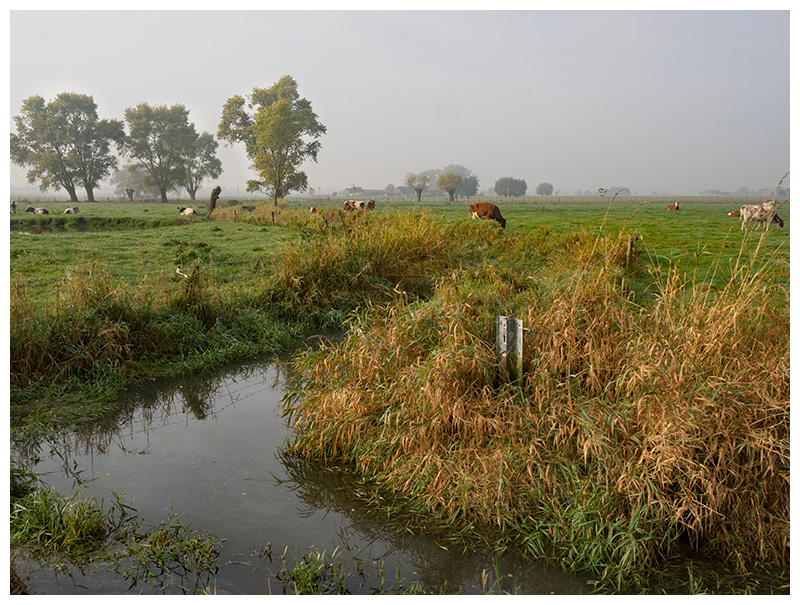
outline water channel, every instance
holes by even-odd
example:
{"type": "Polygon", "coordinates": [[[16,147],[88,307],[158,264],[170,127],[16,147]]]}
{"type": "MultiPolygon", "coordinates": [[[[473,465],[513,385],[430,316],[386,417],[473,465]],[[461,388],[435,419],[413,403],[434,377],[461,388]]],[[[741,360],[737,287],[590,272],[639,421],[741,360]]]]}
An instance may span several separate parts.
{"type": "Polygon", "coordinates": [[[290,564],[310,549],[338,554],[336,561],[351,571],[346,586],[351,593],[401,592],[413,584],[424,593],[480,593],[500,581],[501,590],[521,594],[576,594],[590,592],[586,582],[545,564],[480,550],[466,554],[449,546],[445,536],[415,535],[398,529],[362,502],[339,473],[286,456],[282,448],[289,433],[278,409],[285,377],[279,365],[256,364],[201,377],[167,382],[132,392],[122,411],[111,422],[82,433],[70,433],[41,448],[33,472],[46,474],[43,480],[66,496],[82,485],[83,494],[110,501],[112,491],[134,508],[136,517],[155,527],[175,513],[183,524],[222,540],[216,577],[132,583],[106,566],[56,568],[41,562],[23,561],[21,571],[32,594],[144,594],[212,591],[217,594],[280,594],[291,591],[276,580],[282,554],[290,564]]]}

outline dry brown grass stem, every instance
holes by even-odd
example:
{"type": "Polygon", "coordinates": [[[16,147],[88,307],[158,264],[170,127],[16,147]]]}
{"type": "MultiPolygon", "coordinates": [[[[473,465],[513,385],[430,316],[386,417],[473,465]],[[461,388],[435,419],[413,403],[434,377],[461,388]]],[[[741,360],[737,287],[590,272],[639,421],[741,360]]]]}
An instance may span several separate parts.
{"type": "MultiPolygon", "coordinates": [[[[605,260],[552,292],[510,288],[502,270],[486,265],[469,276],[462,272],[440,281],[432,299],[415,303],[399,299],[360,317],[346,341],[297,361],[305,381],[301,394],[287,403],[296,432],[293,448],[306,456],[350,460],[361,470],[400,491],[420,497],[445,517],[502,526],[536,512],[553,537],[565,529],[558,521],[576,513],[570,502],[594,508],[597,518],[613,525],[620,516],[631,519],[641,552],[666,552],[680,535],[698,546],[713,543],[719,554],[746,563],[757,561],[788,562],[789,521],[789,398],[788,293],[765,279],[766,267],[739,266],[725,287],[712,291],[673,271],[660,281],[656,300],[646,307],[632,304],[619,284],[620,270],[607,254],[605,260]],[[504,384],[492,346],[496,293],[504,291],[532,332],[527,338],[524,358],[525,380],[521,392],[504,384]]],[[[586,243],[590,258],[612,249],[616,241],[598,238],[586,243]]]]}

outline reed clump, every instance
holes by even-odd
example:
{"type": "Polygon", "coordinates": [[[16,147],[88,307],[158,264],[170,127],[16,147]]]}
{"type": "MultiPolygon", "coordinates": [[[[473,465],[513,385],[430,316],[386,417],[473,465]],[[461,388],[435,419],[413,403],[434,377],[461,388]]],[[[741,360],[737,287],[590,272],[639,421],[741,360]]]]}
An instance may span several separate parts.
{"type": "Polygon", "coordinates": [[[652,300],[638,303],[626,287],[626,271],[614,252],[628,236],[565,240],[548,262],[525,263],[512,241],[483,264],[444,274],[431,297],[417,301],[401,295],[356,317],[346,340],[297,358],[298,376],[283,406],[294,430],[289,450],[306,457],[350,464],[387,487],[424,501],[433,515],[456,524],[494,526],[515,536],[511,541],[534,555],[554,557],[568,569],[596,571],[603,585],[619,591],[644,584],[643,576],[687,546],[744,568],[755,563],[789,564],[789,306],[787,289],[767,277],[771,260],[764,256],[736,265],[717,289],[675,272],[654,275],[652,300]],[[499,314],[517,316],[531,329],[525,340],[523,384],[509,386],[494,351],[494,317],[499,314]]]}

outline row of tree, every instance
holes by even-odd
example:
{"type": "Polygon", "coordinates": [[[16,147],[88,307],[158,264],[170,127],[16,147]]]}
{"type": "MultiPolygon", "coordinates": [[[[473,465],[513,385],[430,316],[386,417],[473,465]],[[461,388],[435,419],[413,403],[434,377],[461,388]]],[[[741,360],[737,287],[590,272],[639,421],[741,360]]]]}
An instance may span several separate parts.
{"type": "MultiPolygon", "coordinates": [[[[90,95],[63,93],[48,103],[38,94],[25,100],[19,115],[14,117],[17,132],[11,134],[11,161],[26,168],[29,183],[39,183],[41,190],[64,188],[72,202],[78,202],[76,188],[83,186],[89,202],[94,201],[94,190],[117,169],[118,159],[113,149],[133,161],[113,177],[129,191],[131,182],[138,182],[142,187],[158,189],[162,202],[167,202],[167,192],[182,187],[192,200],[204,180],[218,178],[222,171],[221,161],[216,157],[217,141],[209,132],[198,134],[184,105],[152,106],[145,103],[126,109],[124,120],[99,120],[95,102],[90,95]]],[[[268,89],[255,88],[247,99],[237,94],[224,103],[217,138],[230,144],[243,143],[252,167],[260,178],[248,181],[246,190],[264,192],[276,202],[291,191],[304,191],[308,187],[306,174],[299,169],[306,159],[316,160],[320,147],[319,138],[327,131],[312,110],[310,102],[298,95],[296,82],[288,75],[268,89]]]]}
{"type": "MultiPolygon", "coordinates": [[[[74,93],[63,93],[47,104],[38,94],[25,100],[19,115],[14,117],[17,132],[11,134],[11,158],[14,163],[28,168],[27,178],[30,183],[39,182],[42,190],[64,188],[73,203],[78,201],[76,189],[83,185],[89,202],[94,201],[94,190],[115,171],[113,179],[132,198],[133,189],[157,190],[163,203],[167,201],[167,192],[183,187],[193,201],[202,181],[218,178],[222,171],[221,161],[216,157],[217,141],[207,132],[198,134],[184,105],[154,106],[143,103],[125,110],[124,120],[99,120],[93,97],[74,93]],[[111,148],[133,161],[117,172],[118,159],[111,148]]],[[[299,96],[295,79],[285,76],[270,88],[254,88],[249,96],[233,95],[223,106],[216,138],[229,144],[242,143],[257,178],[247,182],[247,192],[261,192],[271,196],[275,204],[292,191],[308,190],[307,175],[300,168],[306,160],[316,161],[321,146],[319,139],[326,132],[308,100],[299,96]]],[[[434,184],[454,201],[455,196],[470,197],[478,193],[479,179],[468,169],[459,165],[449,165],[444,168],[406,174],[405,185],[416,192],[418,202],[425,188],[434,184]]],[[[528,187],[524,180],[505,177],[495,182],[494,193],[501,196],[516,197],[525,195],[528,187]]],[[[536,190],[537,195],[552,195],[553,187],[548,183],[541,183],[536,190]]]]}
{"type": "Polygon", "coordinates": [[[157,188],[164,202],[168,191],[179,186],[185,188],[192,199],[202,182],[209,178],[217,178],[222,172],[221,162],[216,157],[217,141],[208,133],[198,134],[193,123],[189,122],[187,109],[182,105],[152,107],[145,103],[125,110],[125,121],[99,119],[95,102],[91,96],[73,93],[62,93],[48,103],[38,94],[24,100],[20,114],[14,117],[17,132],[11,134],[10,147],[11,160],[16,164],[28,168],[27,178],[30,183],[39,182],[42,190],[64,188],[72,202],[77,202],[77,188],[84,187],[89,202],[94,201],[94,190],[117,169],[118,159],[112,150],[132,159],[146,174],[145,185],[157,188]]]}
{"type": "MultiPolygon", "coordinates": [[[[464,197],[470,197],[477,194],[479,181],[477,176],[465,167],[458,165],[450,165],[441,170],[430,170],[420,173],[408,173],[405,178],[405,186],[415,191],[419,203],[422,193],[429,185],[435,184],[439,189],[447,192],[449,196],[449,201],[454,201],[455,196],[464,197]]],[[[520,197],[526,195],[527,185],[524,180],[504,177],[497,180],[494,186],[494,193],[499,196],[508,197],[520,197]]],[[[552,184],[544,182],[537,186],[536,195],[552,196],[553,190],[552,184]]]]}

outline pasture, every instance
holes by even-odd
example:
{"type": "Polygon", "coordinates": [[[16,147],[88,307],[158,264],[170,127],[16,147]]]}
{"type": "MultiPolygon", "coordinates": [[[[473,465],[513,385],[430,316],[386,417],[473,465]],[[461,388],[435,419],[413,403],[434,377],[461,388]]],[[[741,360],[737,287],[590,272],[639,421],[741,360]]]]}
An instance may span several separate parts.
{"type": "MultiPolygon", "coordinates": [[[[233,201],[219,207],[214,216],[223,215],[225,220],[206,220],[204,202],[193,205],[201,214],[196,217],[180,217],[176,206],[190,203],[110,203],[82,204],[79,216],[62,215],[67,202],[43,204],[52,212],[47,216],[33,216],[20,211],[13,216],[10,246],[12,280],[17,278],[29,291],[33,305],[52,304],[61,283],[77,270],[99,269],[116,283],[140,287],[152,286],[162,278],[173,278],[177,267],[199,259],[213,267],[218,284],[253,284],[253,263],[269,266],[280,256],[282,245],[298,236],[298,227],[316,228],[320,221],[303,214],[310,203],[328,212],[338,211],[342,204],[321,200],[309,202],[293,202],[281,208],[274,223],[270,204],[259,204],[257,213],[237,211],[239,204],[233,201]]],[[[508,222],[507,233],[511,236],[536,230],[543,236],[584,231],[591,235],[625,233],[641,237],[635,244],[641,263],[653,270],[677,267],[678,271],[690,273],[701,282],[719,281],[727,266],[759,247],[786,260],[788,273],[790,219],[788,203],[778,213],[787,222],[782,232],[774,224],[762,242],[762,227],[751,224],[746,234],[740,231],[740,220],[726,215],[747,200],[732,199],[723,203],[694,200],[683,201],[679,212],[667,212],[668,199],[645,203],[618,198],[614,202],[570,203],[566,197],[561,203],[547,203],[538,199],[512,203],[496,200],[508,222]]],[[[450,223],[468,219],[468,202],[378,202],[376,214],[417,210],[429,213],[434,220],[450,223]]]]}
{"type": "Polygon", "coordinates": [[[666,212],[666,204],[617,201],[591,204],[499,203],[508,227],[469,218],[467,203],[378,203],[374,213],[341,212],[341,205],[319,200],[241,212],[231,203],[211,217],[177,217],[176,205],[87,204],[63,225],[45,229],[47,217],[23,217],[11,236],[11,425],[61,428],[102,416],[125,386],[158,377],[197,373],[224,363],[289,352],[303,336],[345,330],[344,338],[313,351],[302,345],[293,360],[295,378],[283,407],[294,433],[289,447],[294,454],[332,464],[346,464],[383,488],[419,503],[432,524],[500,530],[503,539],[535,557],[555,556],[566,569],[599,572],[604,589],[622,591],[652,585],[654,572],[687,547],[745,570],[764,563],[785,566],[788,560],[789,289],[789,205],[779,209],[786,229],[740,231],[739,221],[726,215],[738,205],[682,201],[680,212],[666,212]],[[530,329],[521,385],[507,385],[493,350],[495,315],[519,316],[530,329]],[[126,213],[163,222],[116,231],[126,213]],[[95,216],[115,231],[87,230],[69,221],[95,216]],[[625,246],[635,236],[633,256],[626,262],[625,246]],[[311,203],[324,212],[309,216],[311,203]]]}

